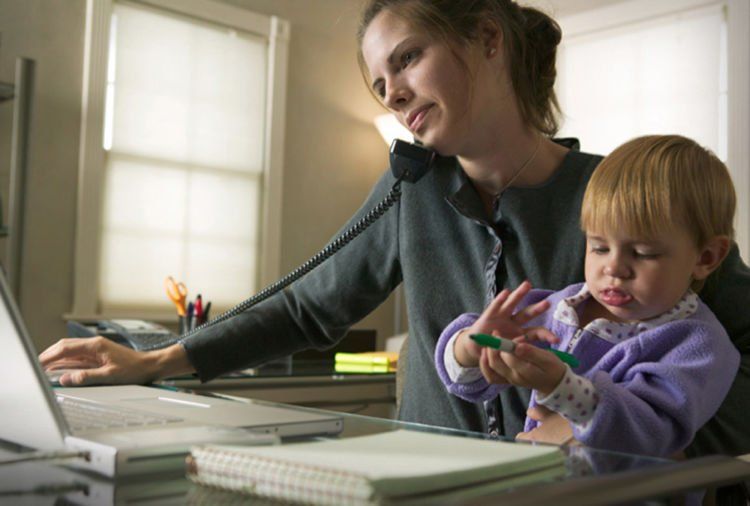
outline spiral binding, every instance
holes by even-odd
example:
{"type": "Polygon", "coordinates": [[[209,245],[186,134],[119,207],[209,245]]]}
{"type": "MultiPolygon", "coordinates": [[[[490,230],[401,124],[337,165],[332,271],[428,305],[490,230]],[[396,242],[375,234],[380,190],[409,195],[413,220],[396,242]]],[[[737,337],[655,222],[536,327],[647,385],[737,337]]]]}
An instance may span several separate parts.
{"type": "MultiPolygon", "coordinates": [[[[205,445],[192,447],[190,454],[187,458],[187,477],[195,483],[217,489],[254,495],[252,503],[266,504],[263,499],[270,500],[269,504],[309,504],[333,506],[344,504],[370,504],[374,491],[367,477],[359,473],[316,464],[301,462],[264,455],[257,455],[237,449],[227,448],[220,446],[205,445]]],[[[207,502],[215,505],[216,500],[207,502]]]]}
{"type": "Polygon", "coordinates": [[[402,175],[394,184],[386,197],[357,222],[331,242],[324,248],[303,264],[295,269],[284,277],[261,291],[230,309],[190,331],[179,336],[171,343],[165,345],[174,344],[206,328],[233,317],[268,298],[281,290],[311,271],[353,240],[388,211],[401,197],[401,191],[400,187],[403,177],[402,175]]]}

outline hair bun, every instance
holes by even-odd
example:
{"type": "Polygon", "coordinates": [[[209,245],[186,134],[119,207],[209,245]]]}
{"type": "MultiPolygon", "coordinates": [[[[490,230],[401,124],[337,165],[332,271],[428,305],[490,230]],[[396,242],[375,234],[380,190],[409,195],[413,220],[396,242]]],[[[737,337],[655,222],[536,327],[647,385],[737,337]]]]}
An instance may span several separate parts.
{"type": "Polygon", "coordinates": [[[562,32],[557,22],[552,19],[551,17],[537,9],[530,7],[520,7],[520,9],[526,30],[530,40],[536,47],[546,46],[548,50],[554,50],[559,44],[562,38],[562,32]]]}

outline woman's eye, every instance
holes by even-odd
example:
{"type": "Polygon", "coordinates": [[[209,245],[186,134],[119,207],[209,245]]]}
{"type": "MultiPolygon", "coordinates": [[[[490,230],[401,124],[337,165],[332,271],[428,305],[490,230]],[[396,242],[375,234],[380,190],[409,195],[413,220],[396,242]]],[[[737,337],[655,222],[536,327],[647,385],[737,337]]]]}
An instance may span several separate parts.
{"type": "Polygon", "coordinates": [[[417,50],[412,50],[404,53],[401,60],[402,62],[402,68],[405,67],[411,63],[415,60],[416,60],[419,55],[419,51],[417,50]]]}
{"type": "Polygon", "coordinates": [[[592,252],[598,254],[604,254],[608,252],[608,248],[601,246],[595,246],[591,248],[591,250],[592,252]]]}
{"type": "Polygon", "coordinates": [[[386,88],[384,79],[377,79],[372,85],[372,91],[378,98],[383,99],[385,95],[385,88],[386,88]]]}

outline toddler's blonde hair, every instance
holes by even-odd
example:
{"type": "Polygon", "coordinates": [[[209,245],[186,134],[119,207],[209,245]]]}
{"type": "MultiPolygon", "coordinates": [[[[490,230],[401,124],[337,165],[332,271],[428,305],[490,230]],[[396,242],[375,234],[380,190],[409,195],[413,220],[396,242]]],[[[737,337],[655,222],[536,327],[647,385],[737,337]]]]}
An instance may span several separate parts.
{"type": "Polygon", "coordinates": [[[588,184],[583,200],[581,216],[581,224],[584,231],[597,232],[608,230],[620,230],[634,237],[658,240],[660,232],[678,226],[684,227],[699,249],[715,236],[734,236],[733,222],[736,204],[735,190],[728,169],[715,155],[692,140],[678,135],[655,135],[636,138],[615,149],[596,169],[588,184]]]}

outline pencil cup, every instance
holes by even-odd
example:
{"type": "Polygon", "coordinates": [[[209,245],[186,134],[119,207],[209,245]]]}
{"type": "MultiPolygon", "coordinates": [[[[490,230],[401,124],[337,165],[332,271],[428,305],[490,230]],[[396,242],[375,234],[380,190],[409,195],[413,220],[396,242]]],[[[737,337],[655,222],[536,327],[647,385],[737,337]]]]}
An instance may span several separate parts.
{"type": "Polygon", "coordinates": [[[178,319],[178,326],[179,334],[182,335],[186,333],[190,330],[189,325],[189,318],[185,316],[179,316],[178,319]]]}

